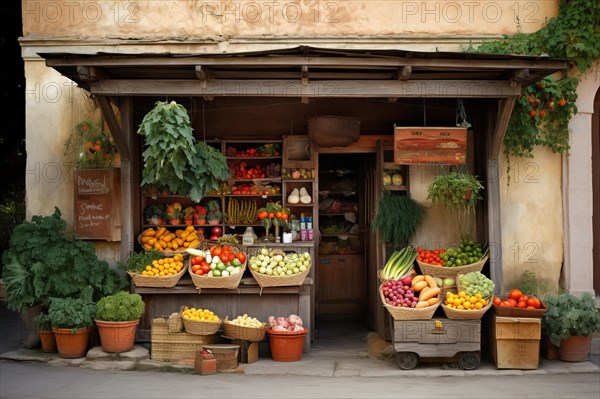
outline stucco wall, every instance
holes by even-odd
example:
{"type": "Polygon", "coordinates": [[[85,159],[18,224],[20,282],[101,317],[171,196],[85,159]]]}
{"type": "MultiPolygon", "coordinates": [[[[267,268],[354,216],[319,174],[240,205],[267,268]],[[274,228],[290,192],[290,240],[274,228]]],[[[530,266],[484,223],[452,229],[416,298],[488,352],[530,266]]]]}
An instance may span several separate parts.
{"type": "MultiPolygon", "coordinates": [[[[73,176],[74,162],[65,155],[65,144],[76,123],[86,118],[95,121],[101,121],[101,115],[99,110],[86,92],[76,87],[74,83],[46,66],[42,60],[26,60],[25,65],[26,91],[26,149],[27,155],[26,178],[26,216],[29,221],[33,215],[51,215],[56,207],[60,208],[63,218],[68,222],[67,231],[69,235],[73,235],[73,176]]],[[[113,264],[117,259],[119,243],[97,242],[98,255],[113,264]]]]}
{"type": "Polygon", "coordinates": [[[450,35],[495,35],[516,32],[518,18],[523,32],[531,32],[539,29],[547,17],[555,14],[555,1],[421,1],[391,0],[321,1],[317,0],[255,1],[184,1],[162,0],[135,1],[125,0],[67,1],[23,0],[24,36],[52,37],[165,39],[170,38],[201,38],[270,36],[279,38],[289,36],[296,37],[378,35],[425,35],[429,36],[450,35]]]}
{"type": "Polygon", "coordinates": [[[560,154],[554,154],[549,149],[539,147],[533,150],[534,158],[510,158],[510,184],[507,184],[508,178],[506,171],[507,162],[503,156],[499,161],[501,172],[500,192],[502,232],[503,287],[505,292],[517,286],[524,271],[529,270],[535,273],[538,279],[547,281],[550,289],[557,290],[560,278],[563,256],[563,230],[561,174],[562,163],[560,154]]]}

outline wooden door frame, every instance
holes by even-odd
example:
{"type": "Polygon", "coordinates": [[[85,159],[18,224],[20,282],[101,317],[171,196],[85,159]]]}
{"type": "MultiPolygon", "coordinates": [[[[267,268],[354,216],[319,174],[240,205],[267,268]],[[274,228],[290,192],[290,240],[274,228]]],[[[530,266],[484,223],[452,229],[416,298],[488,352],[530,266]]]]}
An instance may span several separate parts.
{"type": "Polygon", "coordinates": [[[597,296],[600,296],[600,248],[598,244],[600,241],[600,90],[599,88],[594,97],[591,132],[592,154],[592,209],[593,237],[592,241],[593,261],[593,287],[597,296]]]}

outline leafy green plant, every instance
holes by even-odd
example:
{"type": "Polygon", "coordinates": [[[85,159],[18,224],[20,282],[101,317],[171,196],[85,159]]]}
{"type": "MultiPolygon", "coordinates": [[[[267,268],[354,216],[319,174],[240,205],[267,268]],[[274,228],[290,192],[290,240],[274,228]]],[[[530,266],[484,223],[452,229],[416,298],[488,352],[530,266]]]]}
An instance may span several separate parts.
{"type": "Polygon", "coordinates": [[[522,275],[521,279],[519,283],[518,288],[526,295],[530,296],[534,296],[541,300],[551,293],[550,287],[549,287],[547,282],[543,280],[537,278],[536,274],[530,270],[526,270],[522,275]]]}
{"type": "Polygon", "coordinates": [[[395,246],[399,248],[407,245],[414,236],[416,231],[423,221],[424,211],[422,206],[408,196],[402,195],[394,195],[390,190],[384,190],[378,204],[377,213],[372,222],[372,229],[378,231],[384,240],[391,242],[395,246]]]}
{"type": "Polygon", "coordinates": [[[2,258],[4,266],[2,275],[7,294],[6,299],[8,309],[20,312],[35,304],[49,305],[51,297],[74,297],[87,287],[91,287],[95,299],[117,292],[127,283],[108,263],[97,258],[94,245],[90,242],[79,240],[71,240],[66,237],[66,221],[62,219],[60,210],[57,207],[51,216],[33,216],[31,221],[25,221],[14,229],[9,242],[9,249],[4,252],[2,258]]]}
{"type": "Polygon", "coordinates": [[[93,326],[96,309],[96,305],[91,299],[92,291],[89,289],[83,291],[80,297],[76,298],[52,298],[49,305],[48,313],[52,327],[55,328],[70,328],[74,330],[93,326]]]}
{"type": "Polygon", "coordinates": [[[596,308],[595,299],[591,294],[586,292],[579,298],[567,293],[546,297],[544,302],[548,310],[544,315],[542,321],[542,329],[555,346],[559,346],[562,341],[572,336],[589,336],[596,332],[600,332],[600,311],[596,308]]]}
{"type": "Polygon", "coordinates": [[[470,225],[471,217],[475,215],[476,206],[478,201],[482,199],[480,192],[483,187],[476,177],[466,172],[445,172],[435,177],[428,187],[428,197],[433,203],[441,206],[451,215],[457,219],[457,223],[461,231],[461,237],[465,237],[470,231],[470,225]]]}
{"type": "Polygon", "coordinates": [[[42,312],[34,318],[34,322],[40,331],[41,330],[51,330],[52,326],[50,317],[47,313],[43,312],[42,312]]]}
{"type": "Polygon", "coordinates": [[[126,263],[125,268],[128,271],[133,272],[137,272],[141,273],[145,268],[147,266],[152,264],[152,261],[161,259],[163,256],[161,253],[155,250],[147,250],[149,251],[133,252],[131,253],[126,263]]]}
{"type": "Polygon", "coordinates": [[[144,164],[142,186],[150,184],[167,187],[170,193],[186,196],[197,202],[208,192],[220,189],[220,183],[229,177],[229,169],[223,154],[210,146],[202,142],[196,142],[190,120],[185,108],[173,101],[169,103],[158,101],[153,109],[145,115],[138,129],[138,134],[143,135],[145,139],[145,149],[143,153],[144,164]]]}
{"type": "Polygon", "coordinates": [[[96,319],[104,321],[113,321],[117,322],[124,321],[132,321],[140,319],[145,310],[145,305],[140,295],[138,294],[122,291],[120,292],[103,298],[98,301],[97,305],[96,319]]]}
{"type": "Polygon", "coordinates": [[[222,212],[221,212],[219,203],[215,200],[212,200],[207,203],[207,210],[206,218],[209,222],[212,221],[221,221],[222,219],[222,212]]]}
{"type": "Polygon", "coordinates": [[[160,204],[152,204],[150,205],[144,209],[144,215],[147,221],[148,220],[152,220],[157,221],[164,218],[166,213],[166,208],[164,205],[160,204]]]}

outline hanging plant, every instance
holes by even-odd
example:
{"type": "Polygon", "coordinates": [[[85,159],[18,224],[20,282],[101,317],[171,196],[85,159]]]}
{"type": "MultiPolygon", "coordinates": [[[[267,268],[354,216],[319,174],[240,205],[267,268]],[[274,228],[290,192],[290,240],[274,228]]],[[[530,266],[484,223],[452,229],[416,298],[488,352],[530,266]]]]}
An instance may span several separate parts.
{"type": "Polygon", "coordinates": [[[483,187],[476,177],[466,172],[443,172],[435,178],[428,187],[428,197],[433,203],[442,207],[447,213],[455,218],[462,238],[466,237],[470,231],[470,225],[471,219],[475,214],[477,202],[482,199],[480,192],[483,187]]]}
{"type": "Polygon", "coordinates": [[[406,246],[414,236],[424,217],[424,211],[422,206],[408,196],[402,195],[394,195],[390,190],[384,190],[378,204],[377,213],[372,222],[372,229],[378,231],[384,240],[391,242],[396,248],[406,246]]]}
{"type": "Polygon", "coordinates": [[[220,189],[221,183],[229,177],[229,171],[224,154],[203,142],[196,142],[190,120],[186,110],[183,106],[173,101],[169,103],[158,101],[153,109],[145,115],[137,132],[145,137],[145,149],[143,153],[144,164],[142,186],[150,184],[166,187],[170,193],[186,196],[197,202],[208,192],[220,189]]]}

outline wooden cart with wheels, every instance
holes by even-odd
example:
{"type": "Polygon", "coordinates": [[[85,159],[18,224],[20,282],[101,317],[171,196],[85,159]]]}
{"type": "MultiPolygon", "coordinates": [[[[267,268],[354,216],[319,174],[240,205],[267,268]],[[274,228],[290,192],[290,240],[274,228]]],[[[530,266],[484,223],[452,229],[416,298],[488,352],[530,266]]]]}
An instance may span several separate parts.
{"type": "Polygon", "coordinates": [[[466,370],[476,369],[480,366],[481,336],[481,319],[467,320],[454,320],[441,317],[427,320],[393,320],[393,344],[396,352],[395,361],[399,368],[406,370],[414,369],[421,362],[457,362],[460,368],[466,370]]]}

